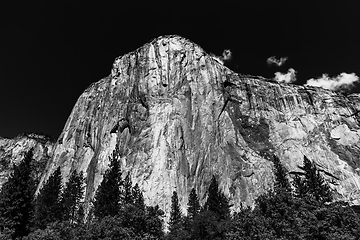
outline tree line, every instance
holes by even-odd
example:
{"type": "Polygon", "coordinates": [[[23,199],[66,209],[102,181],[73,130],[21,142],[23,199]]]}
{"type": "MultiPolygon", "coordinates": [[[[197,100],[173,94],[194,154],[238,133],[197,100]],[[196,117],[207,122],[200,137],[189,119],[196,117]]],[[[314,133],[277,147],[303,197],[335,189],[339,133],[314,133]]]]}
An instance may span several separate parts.
{"type": "Polygon", "coordinates": [[[165,230],[164,213],[158,206],[146,206],[143,195],[137,183],[133,184],[129,173],[124,177],[118,159],[119,153],[117,147],[110,158],[110,164],[95,194],[94,200],[89,205],[89,209],[84,209],[85,203],[82,202],[84,191],[84,178],[82,172],[72,172],[67,183],[63,187],[60,167],[53,172],[35,198],[36,185],[31,174],[32,151],[28,152],[19,166],[14,165],[12,174],[0,191],[0,239],[47,240],[76,239],[80,240],[115,239],[195,239],[224,239],[228,240],[255,239],[360,239],[360,216],[347,202],[334,201],[331,190],[314,163],[304,156],[302,172],[296,173],[292,181],[289,181],[289,174],[277,157],[273,156],[275,181],[273,189],[258,197],[253,208],[243,206],[239,211],[231,213],[231,205],[229,200],[219,188],[217,176],[213,176],[206,194],[206,200],[202,206],[194,187],[189,194],[186,214],[182,212],[176,190],[172,193],[170,219],[165,230]]]}

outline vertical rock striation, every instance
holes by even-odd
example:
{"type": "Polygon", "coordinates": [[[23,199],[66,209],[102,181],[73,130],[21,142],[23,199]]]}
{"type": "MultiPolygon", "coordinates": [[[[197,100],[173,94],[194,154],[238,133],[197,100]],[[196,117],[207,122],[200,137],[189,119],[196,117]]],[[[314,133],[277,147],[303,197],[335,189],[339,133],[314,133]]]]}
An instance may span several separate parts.
{"type": "Polygon", "coordinates": [[[118,142],[120,148],[123,173],[131,172],[133,182],[137,182],[143,191],[147,204],[156,204],[169,213],[172,191],[177,190],[181,205],[185,211],[189,191],[194,187],[199,194],[201,202],[205,201],[207,187],[213,174],[218,178],[222,190],[232,199],[235,209],[240,207],[240,203],[252,205],[256,197],[271,187],[274,179],[271,158],[272,154],[277,154],[285,166],[291,171],[299,171],[298,165],[302,165],[303,155],[315,161],[336,193],[336,197],[355,202],[360,196],[360,151],[359,146],[360,128],[359,121],[360,99],[358,95],[344,96],[337,93],[317,88],[275,83],[262,78],[237,74],[222,65],[198,46],[188,40],[178,36],[165,36],[156,39],[136,50],[116,59],[110,75],[88,87],[78,99],[54,148],[53,155],[43,176],[42,183],[60,165],[65,180],[74,169],[86,172],[86,186],[85,201],[91,201],[108,165],[110,155],[118,142]]]}

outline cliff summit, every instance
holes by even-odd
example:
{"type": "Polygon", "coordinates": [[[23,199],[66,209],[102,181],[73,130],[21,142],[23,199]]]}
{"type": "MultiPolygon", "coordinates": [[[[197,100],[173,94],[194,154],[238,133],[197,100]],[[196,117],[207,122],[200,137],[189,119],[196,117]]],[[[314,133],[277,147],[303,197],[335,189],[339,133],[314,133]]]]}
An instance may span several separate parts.
{"type": "Polygon", "coordinates": [[[242,205],[252,206],[256,197],[265,192],[273,186],[272,155],[277,155],[285,167],[291,172],[299,172],[304,155],[315,162],[332,189],[336,197],[360,205],[360,192],[360,128],[359,119],[360,101],[358,94],[347,96],[319,88],[275,83],[263,78],[238,74],[224,66],[194,43],[179,36],[164,36],[155,39],[136,50],[115,59],[110,75],[88,87],[77,101],[55,146],[39,187],[57,167],[61,166],[65,182],[73,170],[82,170],[86,175],[85,202],[91,201],[109,163],[109,157],[117,144],[120,149],[123,174],[131,172],[132,182],[138,183],[144,193],[146,204],[157,204],[166,212],[170,211],[171,192],[177,191],[182,208],[185,213],[189,193],[193,187],[199,192],[200,201],[204,203],[208,186],[213,175],[217,177],[221,189],[237,210],[242,205]]]}

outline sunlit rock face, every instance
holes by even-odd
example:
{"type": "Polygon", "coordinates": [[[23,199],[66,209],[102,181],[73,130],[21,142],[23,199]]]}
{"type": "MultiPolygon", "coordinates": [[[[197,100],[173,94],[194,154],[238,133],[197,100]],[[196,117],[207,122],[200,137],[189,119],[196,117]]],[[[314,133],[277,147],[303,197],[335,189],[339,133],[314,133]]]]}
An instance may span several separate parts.
{"type": "Polygon", "coordinates": [[[42,135],[36,134],[24,134],[13,139],[3,138],[0,137],[0,187],[6,182],[9,176],[12,171],[13,164],[18,165],[24,157],[26,153],[32,149],[33,151],[33,157],[34,161],[32,162],[34,178],[39,180],[43,172],[48,161],[51,157],[52,152],[54,143],[47,137],[42,135]]]}
{"type": "Polygon", "coordinates": [[[184,211],[190,190],[194,187],[200,195],[201,203],[205,201],[207,188],[213,174],[218,178],[221,190],[232,199],[235,211],[242,205],[252,205],[256,197],[271,188],[274,178],[271,159],[272,154],[276,154],[289,171],[300,171],[304,154],[316,163],[338,198],[353,202],[360,197],[360,153],[359,144],[360,132],[358,114],[360,103],[358,95],[346,96],[318,88],[275,83],[260,77],[246,76],[235,73],[211,57],[198,46],[188,40],[178,36],[164,36],[156,39],[133,52],[116,59],[109,76],[91,85],[79,98],[54,148],[53,157],[43,178],[47,179],[57,166],[61,166],[65,180],[74,169],[81,170],[86,174],[86,201],[91,201],[109,163],[109,157],[118,142],[120,149],[123,173],[131,172],[133,183],[137,182],[143,190],[147,204],[157,204],[168,213],[170,209],[172,191],[177,191],[184,211]]]}

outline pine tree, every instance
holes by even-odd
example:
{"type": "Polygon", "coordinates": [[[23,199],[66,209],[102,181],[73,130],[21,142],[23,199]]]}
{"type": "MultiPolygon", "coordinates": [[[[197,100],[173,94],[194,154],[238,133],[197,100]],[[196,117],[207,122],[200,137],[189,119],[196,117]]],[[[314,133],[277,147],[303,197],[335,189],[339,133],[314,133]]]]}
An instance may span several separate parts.
{"type": "Polygon", "coordinates": [[[143,194],[140,189],[137,183],[136,183],[132,190],[132,194],[134,201],[134,205],[139,209],[144,211],[145,210],[145,206],[143,194]]]}
{"type": "Polygon", "coordinates": [[[204,206],[205,211],[210,211],[216,214],[220,219],[224,219],[230,216],[230,207],[229,202],[225,195],[221,192],[219,191],[218,187],[218,183],[214,175],[212,179],[207,193],[208,197],[206,202],[204,206]]]}
{"type": "Polygon", "coordinates": [[[295,196],[301,198],[305,197],[307,193],[307,188],[304,179],[303,179],[297,174],[296,174],[293,179],[292,184],[294,186],[295,190],[295,196]]]}
{"type": "Polygon", "coordinates": [[[305,178],[305,183],[307,191],[307,192],[311,194],[316,184],[316,168],[314,164],[305,156],[304,155],[303,165],[302,169],[304,170],[305,178]]]}
{"type": "Polygon", "coordinates": [[[307,192],[309,194],[315,198],[318,201],[324,202],[333,200],[332,199],[332,197],[331,192],[329,187],[317,169],[315,164],[309,160],[305,155],[303,163],[305,165],[301,168],[304,170],[305,174],[305,179],[304,179],[307,192]]]}
{"type": "Polygon", "coordinates": [[[204,206],[204,209],[208,211],[211,211],[215,213],[219,213],[220,212],[220,208],[219,205],[220,201],[218,192],[219,192],[217,180],[216,180],[215,176],[213,176],[209,187],[207,193],[208,197],[206,202],[204,206]]]}
{"type": "Polygon", "coordinates": [[[220,205],[219,203],[220,209],[221,211],[219,215],[221,220],[228,219],[229,219],[230,215],[230,210],[231,204],[230,206],[229,200],[225,195],[223,192],[219,192],[220,205]]]}
{"type": "Polygon", "coordinates": [[[69,221],[72,223],[77,220],[76,219],[77,211],[79,209],[79,205],[81,200],[83,196],[84,190],[83,186],[84,182],[83,173],[81,172],[79,173],[78,174],[76,170],[70,175],[69,181],[68,181],[61,197],[62,219],[62,220],[69,221]]]}
{"type": "Polygon", "coordinates": [[[197,196],[195,188],[192,188],[191,192],[190,192],[188,204],[188,210],[187,208],[189,218],[192,219],[199,214],[201,206],[200,207],[198,196],[197,196]]]}
{"type": "Polygon", "coordinates": [[[59,166],[51,175],[40,191],[36,199],[35,211],[34,220],[35,225],[40,228],[45,228],[48,224],[56,221],[61,220],[61,207],[60,200],[62,185],[62,181],[61,170],[59,166]]]}
{"type": "Polygon", "coordinates": [[[134,200],[133,197],[132,188],[132,184],[130,172],[126,175],[124,182],[124,203],[127,204],[133,204],[134,200]]]}
{"type": "Polygon", "coordinates": [[[182,214],[180,206],[178,199],[177,193],[178,192],[174,191],[171,199],[171,203],[170,220],[169,224],[170,230],[171,231],[178,227],[181,222],[182,218],[182,214]]]}
{"type": "Polygon", "coordinates": [[[118,160],[119,153],[117,146],[110,159],[110,164],[109,169],[107,169],[105,173],[102,181],[97,191],[95,196],[94,207],[94,216],[98,218],[102,218],[106,216],[116,216],[119,212],[121,205],[122,198],[123,196],[121,188],[123,184],[121,176],[121,172],[120,167],[118,160]]]}
{"type": "Polygon", "coordinates": [[[151,237],[148,239],[162,239],[163,233],[163,220],[164,212],[160,209],[158,205],[154,206],[146,206],[146,233],[148,233],[151,237]]]}
{"type": "Polygon", "coordinates": [[[316,190],[314,191],[318,194],[315,195],[316,199],[317,199],[322,202],[331,202],[333,199],[330,187],[329,186],[322,176],[318,170],[317,172],[317,176],[316,176],[318,184],[316,190]]]}
{"type": "Polygon", "coordinates": [[[289,192],[291,191],[291,187],[289,182],[287,178],[287,173],[285,168],[281,163],[278,157],[274,155],[273,158],[274,168],[275,180],[275,184],[274,188],[275,192],[281,192],[286,191],[284,192],[289,192]]]}
{"type": "Polygon", "coordinates": [[[24,236],[28,234],[30,225],[30,220],[33,209],[32,201],[35,190],[35,186],[34,181],[31,177],[31,164],[33,157],[33,153],[31,149],[25,156],[18,166],[13,165],[13,171],[7,181],[2,187],[0,193],[0,233],[4,230],[10,230],[13,238],[24,236]]]}

